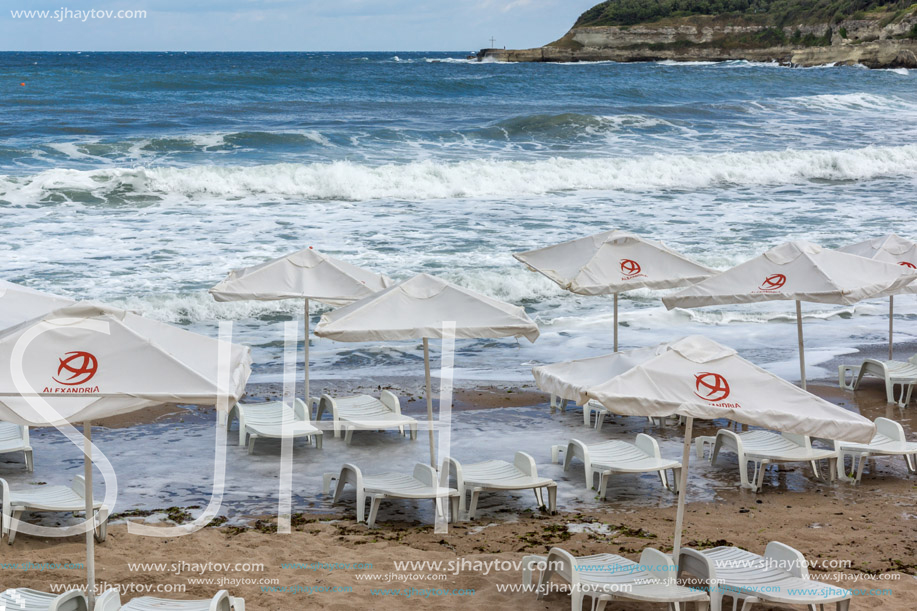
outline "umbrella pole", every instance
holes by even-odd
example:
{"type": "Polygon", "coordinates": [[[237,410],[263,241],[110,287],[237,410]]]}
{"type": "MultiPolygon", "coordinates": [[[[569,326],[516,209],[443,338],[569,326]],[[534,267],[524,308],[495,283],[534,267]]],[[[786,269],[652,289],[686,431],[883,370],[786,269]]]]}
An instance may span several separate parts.
{"type": "Polygon", "coordinates": [[[686,419],[684,443],[677,504],[675,532],[672,558],[677,567],[679,561],[678,557],[681,546],[682,530],[683,526],[689,463],[690,459],[693,428],[693,417],[689,415],[686,419]]]}
{"type": "Polygon", "coordinates": [[[618,293],[614,293],[614,352],[618,352],[618,293]]]}
{"type": "Polygon", "coordinates": [[[425,389],[429,430],[430,465],[436,470],[435,450],[434,445],[433,416],[433,401],[432,397],[429,346],[428,338],[423,338],[425,374],[425,389]]]}
{"type": "Polygon", "coordinates": [[[86,421],[83,426],[84,430],[84,462],[85,498],[86,519],[91,522],[91,528],[86,532],[87,562],[87,587],[88,609],[92,611],[95,603],[95,576],[94,553],[95,518],[93,509],[92,462],[91,421],[86,421]]]}
{"type": "Polygon", "coordinates": [[[311,419],[312,409],[310,402],[310,381],[309,358],[310,327],[309,310],[309,299],[306,297],[304,308],[304,400],[311,419]]]}
{"type": "Polygon", "coordinates": [[[894,305],[893,296],[889,296],[889,334],[888,357],[889,361],[893,360],[893,319],[894,305]]]}
{"type": "Polygon", "coordinates": [[[805,363],[804,346],[802,320],[801,302],[797,299],[796,304],[797,332],[798,334],[798,343],[801,383],[801,387],[804,391],[806,388],[806,374],[805,363]]]}

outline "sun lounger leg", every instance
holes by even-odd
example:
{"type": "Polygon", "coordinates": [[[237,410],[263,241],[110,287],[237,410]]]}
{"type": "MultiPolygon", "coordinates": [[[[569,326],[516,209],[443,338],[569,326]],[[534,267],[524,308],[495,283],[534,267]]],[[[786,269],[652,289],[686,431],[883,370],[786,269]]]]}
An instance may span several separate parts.
{"type": "Polygon", "coordinates": [[[538,508],[546,507],[543,498],[542,489],[540,488],[533,489],[535,495],[538,508]]]}
{"type": "Polygon", "coordinates": [[[763,486],[763,481],[765,473],[767,467],[771,462],[767,460],[763,460],[759,462],[755,462],[755,483],[753,488],[756,492],[760,492],[763,486]]]}
{"type": "Polygon", "coordinates": [[[8,544],[12,545],[14,541],[17,532],[18,522],[22,515],[24,511],[13,511],[12,514],[8,534],[8,544]]]}
{"type": "Polygon", "coordinates": [[[917,458],[914,454],[904,455],[904,458],[907,466],[909,474],[917,474],[917,458]]]}
{"type": "Polygon", "coordinates": [[[96,514],[96,518],[98,522],[98,526],[96,529],[95,536],[96,540],[100,543],[104,542],[107,536],[107,529],[108,511],[102,507],[96,514]]]}
{"type": "Polygon", "coordinates": [[[468,511],[468,520],[474,520],[476,515],[476,510],[481,490],[481,488],[472,488],[470,501],[468,511]]]}
{"type": "MultiPolygon", "coordinates": [[[[371,504],[369,516],[367,522],[368,528],[374,528],[378,511],[381,501],[384,497],[384,495],[377,494],[373,494],[371,497],[371,504]]],[[[364,505],[361,502],[361,509],[364,505]]]]}
{"type": "Polygon", "coordinates": [[[574,590],[571,594],[571,611],[582,611],[582,606],[584,598],[584,592],[581,590],[574,590]]]}
{"type": "Polygon", "coordinates": [[[557,488],[557,484],[548,486],[548,495],[549,501],[548,508],[551,514],[556,514],[556,504],[557,488]]]}
{"type": "Polygon", "coordinates": [[[255,435],[250,435],[248,441],[248,454],[251,455],[254,453],[255,441],[257,436],[255,435]]]}
{"type": "MultiPolygon", "coordinates": [[[[611,475],[611,471],[606,471],[600,472],[596,472],[599,476],[599,481],[597,493],[597,496],[602,499],[606,499],[608,484],[611,475]]],[[[590,484],[592,481],[594,477],[590,477],[590,484]]]]}
{"type": "Polygon", "coordinates": [[[350,426],[346,426],[345,441],[345,445],[351,445],[354,427],[350,426]]]}
{"type": "Polygon", "coordinates": [[[849,598],[848,600],[840,601],[836,603],[836,610],[839,611],[848,611],[850,602],[849,598]]]}
{"type": "Polygon", "coordinates": [[[455,523],[461,520],[461,515],[459,507],[459,497],[455,496],[450,498],[450,511],[451,509],[450,522],[455,523]]]}
{"type": "Polygon", "coordinates": [[[418,424],[414,423],[410,425],[410,437],[412,441],[416,441],[417,437],[417,425],[418,424]]]}
{"type": "Polygon", "coordinates": [[[607,413],[604,411],[597,412],[595,428],[598,432],[601,430],[605,420],[607,413]]]}
{"type": "Polygon", "coordinates": [[[26,466],[28,472],[33,472],[34,468],[33,455],[33,450],[24,450],[24,459],[26,466]]]}
{"type": "Polygon", "coordinates": [[[323,435],[315,435],[313,438],[315,443],[316,449],[321,450],[323,447],[323,435]]]}

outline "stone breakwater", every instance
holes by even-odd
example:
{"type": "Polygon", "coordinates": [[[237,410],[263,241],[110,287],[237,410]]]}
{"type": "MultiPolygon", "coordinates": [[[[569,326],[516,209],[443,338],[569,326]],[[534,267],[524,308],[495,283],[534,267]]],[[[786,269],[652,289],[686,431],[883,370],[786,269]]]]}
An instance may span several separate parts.
{"type": "Polygon", "coordinates": [[[677,61],[720,61],[739,60],[773,62],[790,65],[811,66],[831,64],[846,65],[860,64],[870,68],[917,68],[917,11],[903,19],[887,24],[875,19],[847,20],[834,24],[788,26],[780,28],[766,25],[732,22],[713,17],[695,17],[628,26],[574,27],[559,40],[539,48],[516,50],[484,49],[476,55],[480,61],[544,62],[616,61],[623,62],[672,60],[677,61]]]}

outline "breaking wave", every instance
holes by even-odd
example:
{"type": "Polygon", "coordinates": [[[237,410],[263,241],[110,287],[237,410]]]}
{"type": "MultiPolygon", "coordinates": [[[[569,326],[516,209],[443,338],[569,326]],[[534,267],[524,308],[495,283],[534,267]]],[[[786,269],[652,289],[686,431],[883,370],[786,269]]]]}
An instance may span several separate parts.
{"type": "Polygon", "coordinates": [[[482,159],[454,162],[428,161],[372,166],[346,161],[306,164],[283,163],[249,166],[150,167],[84,170],[53,169],[26,176],[0,176],[0,201],[17,207],[39,203],[90,202],[102,205],[137,201],[177,203],[196,200],[260,198],[357,201],[383,199],[415,201],[450,198],[479,198],[539,195],[568,191],[626,191],[695,190],[728,185],[768,185],[799,184],[814,180],[853,181],[914,174],[917,170],[917,145],[839,150],[792,150],[692,155],[656,155],[628,158],[554,158],[532,161],[497,161],[482,159]]]}

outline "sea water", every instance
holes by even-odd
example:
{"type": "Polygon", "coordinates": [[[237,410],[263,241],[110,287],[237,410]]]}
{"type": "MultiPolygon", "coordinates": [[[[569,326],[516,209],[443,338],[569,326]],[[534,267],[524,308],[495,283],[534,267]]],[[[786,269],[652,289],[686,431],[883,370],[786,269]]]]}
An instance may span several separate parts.
{"type": "MultiPolygon", "coordinates": [[[[611,351],[611,298],[573,296],[517,263],[510,254],[617,227],[660,240],[703,264],[724,269],[789,239],[807,239],[830,248],[892,232],[917,239],[917,73],[840,67],[797,69],[753,63],[509,64],[466,62],[463,53],[268,53],[0,53],[0,253],[3,278],[75,298],[100,300],[199,331],[215,334],[217,320],[234,320],[234,339],[254,347],[256,382],[281,379],[284,320],[302,317],[300,301],[215,303],[206,291],[232,270],[310,246],[401,280],[423,271],[524,307],[543,331],[540,340],[469,340],[457,342],[456,384],[529,379],[531,365],[611,351]]],[[[644,346],[695,333],[706,334],[781,375],[798,379],[792,302],[666,311],[655,292],[640,290],[622,295],[622,348],[644,346]]],[[[851,307],[804,306],[810,378],[828,376],[830,359],[887,341],[887,301],[880,300],[851,307]]],[[[315,339],[311,353],[313,376],[340,380],[422,374],[419,342],[344,344],[315,339]]],[[[913,341],[917,330],[917,303],[911,295],[896,300],[900,341],[913,341]]],[[[312,326],[323,311],[314,304],[312,326]]]]}

